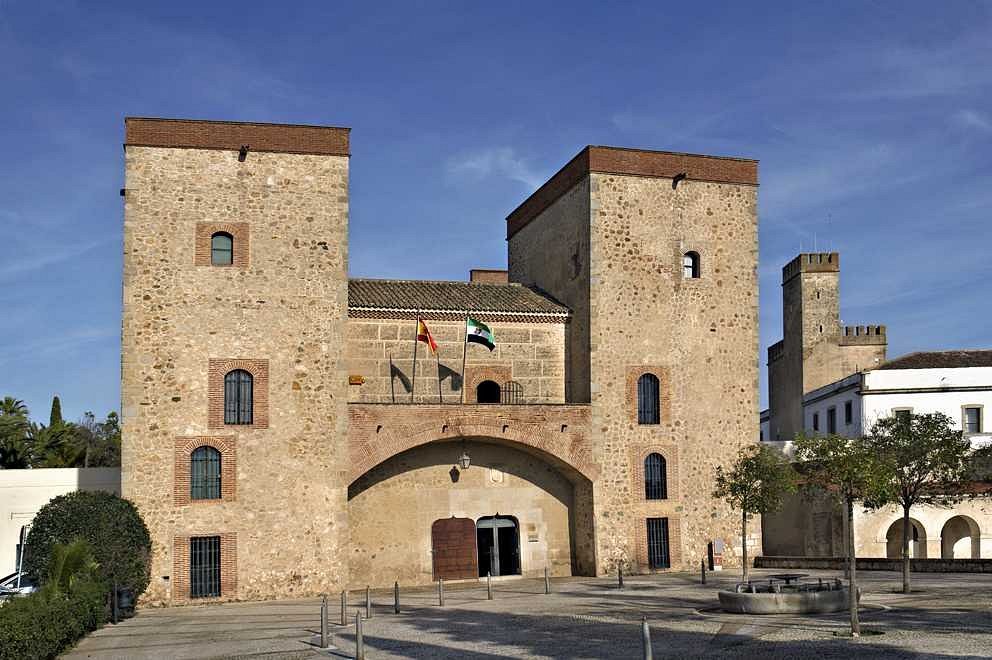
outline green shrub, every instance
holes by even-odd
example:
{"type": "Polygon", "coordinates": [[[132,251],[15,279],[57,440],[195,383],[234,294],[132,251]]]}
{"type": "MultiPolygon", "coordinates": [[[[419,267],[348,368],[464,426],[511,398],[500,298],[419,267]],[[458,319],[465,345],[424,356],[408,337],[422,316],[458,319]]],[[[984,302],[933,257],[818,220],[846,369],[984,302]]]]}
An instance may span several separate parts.
{"type": "Polygon", "coordinates": [[[69,593],[62,593],[52,590],[43,590],[24,597],[16,598],[0,607],[0,660],[14,660],[55,658],[82,636],[104,624],[107,619],[107,593],[101,581],[93,578],[84,578],[74,581],[69,593]]]}
{"type": "Polygon", "coordinates": [[[111,493],[100,491],[76,491],[53,499],[40,510],[34,519],[25,543],[24,569],[37,579],[44,581],[50,573],[55,543],[67,545],[79,539],[85,540],[92,549],[94,558],[98,564],[98,573],[108,590],[115,586],[132,589],[136,598],[146,589],[149,582],[149,555],[151,543],[149,533],[137,510],[131,502],[111,493]]]}

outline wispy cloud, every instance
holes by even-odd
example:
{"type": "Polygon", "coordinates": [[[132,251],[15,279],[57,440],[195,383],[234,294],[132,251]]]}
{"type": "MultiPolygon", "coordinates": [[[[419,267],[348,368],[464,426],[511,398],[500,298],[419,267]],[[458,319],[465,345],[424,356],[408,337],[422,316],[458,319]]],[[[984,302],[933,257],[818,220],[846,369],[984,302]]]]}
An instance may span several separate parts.
{"type": "Polygon", "coordinates": [[[5,342],[0,349],[0,364],[6,364],[27,358],[34,360],[50,360],[70,354],[85,346],[111,339],[116,340],[119,335],[119,328],[85,327],[54,336],[46,336],[22,342],[12,341],[5,342]]]}
{"type": "Polygon", "coordinates": [[[537,172],[529,162],[511,147],[494,147],[455,157],[449,159],[447,165],[448,174],[455,178],[479,181],[494,177],[499,177],[518,182],[530,189],[537,189],[547,178],[537,172]]]}
{"type": "Polygon", "coordinates": [[[61,263],[79,256],[117,239],[107,239],[81,243],[60,247],[51,248],[47,245],[44,253],[27,253],[5,261],[0,267],[0,279],[13,277],[61,263]]]}
{"type": "Polygon", "coordinates": [[[992,120],[988,115],[973,109],[963,109],[953,115],[953,119],[954,123],[961,127],[969,129],[974,129],[981,133],[992,134],[992,120]]]}

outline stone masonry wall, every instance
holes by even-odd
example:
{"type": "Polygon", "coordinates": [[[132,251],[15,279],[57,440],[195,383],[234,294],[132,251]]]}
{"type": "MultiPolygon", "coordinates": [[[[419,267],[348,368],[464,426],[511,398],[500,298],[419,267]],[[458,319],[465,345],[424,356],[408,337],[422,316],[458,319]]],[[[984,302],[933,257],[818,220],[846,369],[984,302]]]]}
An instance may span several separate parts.
{"type": "MultiPolygon", "coordinates": [[[[488,375],[501,385],[511,379],[521,385],[523,403],[563,403],[565,399],[564,387],[565,323],[512,323],[488,320],[479,316],[494,331],[497,348],[491,352],[481,344],[468,344],[466,359],[466,377],[470,388],[466,392],[466,402],[474,401],[474,386],[487,368],[492,374],[488,375]]],[[[413,344],[416,328],[416,320],[350,318],[347,324],[346,362],[350,381],[349,402],[389,403],[394,393],[398,403],[409,403],[413,379],[413,344]],[[390,355],[393,370],[391,391],[390,355]]],[[[455,321],[425,319],[426,323],[439,348],[437,361],[423,342],[417,348],[416,402],[438,403],[438,362],[441,375],[441,395],[445,403],[459,403],[462,395],[461,377],[465,324],[463,320],[455,321]]]]}
{"type": "Polygon", "coordinates": [[[144,603],[180,602],[186,597],[188,561],[172,553],[188,544],[189,536],[214,535],[237,540],[237,549],[224,547],[226,600],[310,595],[341,588],[347,581],[347,473],[346,413],[347,383],[342,357],[347,309],[348,158],[344,157],[251,152],[239,163],[237,151],[127,146],[126,151],[122,365],[123,453],[123,495],[135,501],[153,537],[151,581],[144,603]],[[237,444],[236,497],[184,506],[174,498],[176,439],[200,436],[229,437],[237,444]],[[209,413],[209,366],[212,359],[267,362],[268,426],[211,428],[209,413]],[[202,223],[243,223],[250,236],[250,254],[241,267],[214,267],[197,260],[197,232],[202,223]]]}
{"type": "MultiPolygon", "coordinates": [[[[600,558],[615,554],[614,543],[636,548],[646,533],[646,517],[669,517],[672,545],[673,569],[693,569],[706,554],[707,543],[717,538],[726,541],[725,561],[730,565],[740,561],[739,514],[711,496],[717,465],[729,466],[741,448],[758,440],[757,229],[757,188],[747,185],[684,181],[674,188],[670,179],[593,173],[590,177],[591,221],[590,347],[593,445],[602,476],[595,484],[596,522],[600,558]],[[655,364],[668,370],[671,414],[657,425],[637,425],[630,413],[625,378],[630,367],[655,364]],[[676,497],[647,502],[643,492],[633,491],[631,474],[644,468],[630,459],[653,447],[678,459],[676,497]],[[700,254],[700,278],[682,278],[682,254],[691,250],[700,254]]],[[[757,520],[751,524],[749,543],[752,553],[761,546],[757,520]]]]}

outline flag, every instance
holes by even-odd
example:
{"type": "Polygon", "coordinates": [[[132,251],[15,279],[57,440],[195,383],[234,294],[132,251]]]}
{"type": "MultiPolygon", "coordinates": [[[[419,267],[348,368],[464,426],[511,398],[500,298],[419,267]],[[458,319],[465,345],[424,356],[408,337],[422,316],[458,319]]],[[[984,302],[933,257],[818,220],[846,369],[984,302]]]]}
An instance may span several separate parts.
{"type": "Polygon", "coordinates": [[[494,335],[490,328],[482,322],[471,318],[467,318],[466,331],[466,341],[482,344],[492,351],[495,347],[494,335]]]}
{"type": "Polygon", "coordinates": [[[432,353],[436,355],[438,346],[423,320],[418,319],[417,332],[416,341],[427,343],[432,353]]]}

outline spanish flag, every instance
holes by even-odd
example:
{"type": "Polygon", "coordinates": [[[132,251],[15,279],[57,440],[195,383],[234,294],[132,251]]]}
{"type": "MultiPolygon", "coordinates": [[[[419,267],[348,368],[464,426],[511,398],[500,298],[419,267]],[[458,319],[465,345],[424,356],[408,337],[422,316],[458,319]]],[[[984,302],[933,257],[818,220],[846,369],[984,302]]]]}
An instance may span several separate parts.
{"type": "Polygon", "coordinates": [[[438,346],[423,320],[418,319],[417,332],[417,341],[426,343],[429,347],[432,353],[436,355],[438,346]]]}

